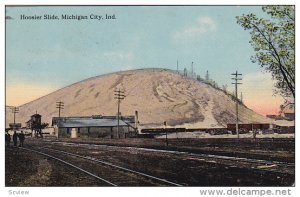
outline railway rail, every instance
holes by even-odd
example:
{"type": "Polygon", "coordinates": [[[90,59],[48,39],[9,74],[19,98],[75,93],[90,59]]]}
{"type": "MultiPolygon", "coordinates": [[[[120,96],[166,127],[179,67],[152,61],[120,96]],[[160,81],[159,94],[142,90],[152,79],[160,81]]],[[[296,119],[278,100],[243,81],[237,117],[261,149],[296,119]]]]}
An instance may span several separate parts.
{"type": "MultiPolygon", "coordinates": [[[[295,172],[295,166],[293,162],[273,161],[267,158],[266,160],[254,158],[227,156],[215,154],[205,154],[194,152],[189,152],[188,149],[180,151],[176,150],[167,150],[162,147],[141,147],[121,145],[108,145],[102,144],[52,141],[34,141],[26,145],[29,150],[40,152],[51,156],[70,163],[72,167],[76,169],[81,168],[87,176],[98,177],[94,185],[127,186],[189,186],[206,185],[208,182],[214,185],[252,185],[252,180],[260,180],[253,185],[290,185],[293,179],[295,172]],[[216,174],[213,169],[222,172],[216,174]],[[243,174],[248,174],[250,177],[243,177],[243,174]],[[210,178],[215,175],[218,179],[210,178]],[[186,173],[191,175],[186,177],[186,173]],[[98,181],[102,180],[103,184],[98,181]],[[155,162],[158,158],[159,162],[155,162]],[[184,170],[177,172],[183,168],[184,170]]],[[[83,179],[79,178],[79,181],[86,179],[87,177],[83,179]]],[[[94,179],[88,178],[92,181],[94,179]]]]}
{"type": "MultiPolygon", "coordinates": [[[[63,143],[64,145],[71,146],[85,146],[97,148],[100,147],[104,147],[110,149],[120,150],[120,147],[122,150],[129,149],[137,149],[137,150],[154,152],[163,153],[167,153],[185,156],[198,158],[214,160],[219,161],[224,161],[237,162],[244,165],[246,164],[249,168],[251,168],[253,172],[266,172],[283,174],[287,174],[294,175],[294,171],[295,165],[292,163],[283,162],[277,161],[272,161],[257,159],[248,158],[240,157],[225,156],[221,155],[205,154],[201,154],[179,151],[167,150],[147,148],[136,147],[126,146],[116,146],[106,145],[92,144],[76,143],[54,142],[57,143],[63,143]]],[[[241,168],[240,165],[236,166],[236,163],[232,165],[227,165],[234,168],[241,168]]],[[[103,161],[104,163],[108,163],[109,165],[109,162],[103,161]]],[[[91,158],[87,156],[86,156],[84,157],[91,158]]],[[[85,156],[80,156],[83,157],[85,156]]]]}
{"type": "Polygon", "coordinates": [[[147,185],[152,185],[183,186],[179,184],[162,178],[161,178],[150,175],[145,173],[130,169],[108,162],[87,156],[80,155],[64,151],[44,147],[37,150],[32,148],[34,147],[28,148],[20,147],[21,149],[33,152],[50,158],[65,164],[66,165],[74,168],[84,173],[97,179],[102,181],[111,186],[122,186],[127,185],[127,178],[131,182],[134,180],[138,185],[140,181],[147,185]],[[110,176],[110,178],[115,180],[107,180],[108,178],[101,177],[96,173],[86,170],[78,165],[75,165],[73,159],[73,163],[66,161],[66,158],[62,159],[56,156],[53,156],[53,152],[59,153],[68,156],[78,158],[82,160],[88,161],[96,164],[94,170],[100,166],[104,166],[108,167],[112,169],[118,169],[116,170],[109,170],[109,172],[116,174],[114,177],[110,176]],[[52,153],[42,152],[40,149],[46,150],[52,153]]]}
{"type": "Polygon", "coordinates": [[[94,174],[86,170],[71,163],[54,156],[48,154],[43,152],[27,148],[22,147],[18,147],[21,149],[33,152],[50,158],[65,164],[66,165],[74,168],[88,175],[93,177],[106,183],[112,186],[117,186],[116,184],[112,183],[109,181],[94,174]]]}
{"type": "MultiPolygon", "coordinates": [[[[166,150],[164,149],[147,148],[130,146],[122,146],[104,145],[98,144],[78,143],[73,143],[67,142],[69,143],[63,142],[49,142],[51,143],[58,144],[62,144],[68,146],[74,146],[72,145],[81,146],[102,147],[108,148],[123,149],[134,149],[143,151],[167,153],[181,155],[185,155],[199,157],[215,159],[219,159],[226,160],[242,162],[251,163],[261,165],[274,165],[272,164],[278,165],[284,167],[295,167],[295,164],[293,163],[277,161],[271,161],[267,160],[257,159],[242,157],[238,157],[219,155],[211,154],[197,153],[193,153],[185,151],[166,150]]],[[[268,169],[263,169],[266,170],[268,169]]]]}

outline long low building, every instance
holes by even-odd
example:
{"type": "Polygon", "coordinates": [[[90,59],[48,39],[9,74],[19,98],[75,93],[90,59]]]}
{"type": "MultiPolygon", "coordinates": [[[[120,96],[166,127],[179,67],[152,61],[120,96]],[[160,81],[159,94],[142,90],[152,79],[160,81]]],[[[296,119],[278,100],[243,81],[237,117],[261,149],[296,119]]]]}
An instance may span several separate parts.
{"type": "Polygon", "coordinates": [[[81,137],[104,138],[125,138],[132,137],[136,135],[136,130],[134,126],[135,124],[134,117],[120,117],[119,124],[119,132],[118,129],[118,119],[114,116],[106,116],[108,117],[102,116],[82,116],[80,117],[54,117],[52,120],[52,125],[55,129],[57,133],[58,137],[65,137],[76,138],[81,137]]]}
{"type": "MultiPolygon", "coordinates": [[[[278,133],[294,133],[295,131],[295,127],[294,125],[290,125],[284,126],[286,125],[281,125],[270,123],[250,123],[246,124],[238,124],[239,132],[242,133],[246,133],[250,131],[259,131],[257,130],[264,131],[272,131],[278,133]]],[[[236,124],[232,124],[227,124],[227,130],[232,132],[234,135],[236,131],[236,124]]]]}

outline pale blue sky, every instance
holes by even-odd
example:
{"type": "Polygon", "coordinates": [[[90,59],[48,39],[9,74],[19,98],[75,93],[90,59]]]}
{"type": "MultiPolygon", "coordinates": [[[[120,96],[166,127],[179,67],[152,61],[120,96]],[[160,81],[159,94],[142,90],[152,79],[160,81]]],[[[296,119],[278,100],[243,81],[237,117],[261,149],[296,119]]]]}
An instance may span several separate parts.
{"type": "Polygon", "coordinates": [[[249,43],[250,37],[249,33],[236,23],[235,17],[247,13],[253,12],[260,16],[265,16],[260,6],[130,6],[99,6],[95,7],[87,6],[80,7],[76,6],[60,7],[53,6],[49,7],[6,7],[6,15],[11,16],[13,20],[6,20],[6,83],[8,87],[22,83],[36,83],[57,89],[90,77],[121,70],[151,67],[158,67],[176,69],[176,63],[178,59],[180,70],[185,67],[190,68],[191,62],[194,61],[194,70],[203,77],[208,69],[211,77],[221,85],[226,84],[231,86],[230,74],[237,70],[245,75],[261,71],[259,65],[251,63],[250,56],[254,54],[253,50],[249,43]],[[54,14],[60,16],[64,14],[85,15],[96,14],[100,15],[115,14],[117,18],[116,20],[27,20],[20,20],[20,14],[34,15],[54,14]]]}

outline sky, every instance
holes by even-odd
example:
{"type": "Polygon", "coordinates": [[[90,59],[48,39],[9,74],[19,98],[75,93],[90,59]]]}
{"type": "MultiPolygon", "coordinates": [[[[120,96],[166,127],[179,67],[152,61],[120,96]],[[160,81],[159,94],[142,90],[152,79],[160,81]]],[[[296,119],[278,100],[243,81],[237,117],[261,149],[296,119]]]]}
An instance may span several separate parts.
{"type": "Polygon", "coordinates": [[[18,106],[40,97],[71,84],[88,78],[117,71],[151,67],[175,69],[178,59],[180,70],[191,67],[191,62],[194,62],[194,71],[204,78],[207,69],[211,78],[217,82],[220,86],[227,85],[229,90],[233,91],[234,87],[231,83],[231,73],[237,71],[243,74],[243,84],[239,86],[239,93],[243,92],[243,100],[247,106],[255,111],[264,115],[278,113],[282,99],[273,95],[273,84],[270,73],[265,73],[259,65],[250,61],[250,57],[254,54],[253,48],[249,43],[251,34],[236,23],[236,16],[249,13],[253,13],[263,17],[269,17],[261,11],[261,6],[80,6],[39,6],[35,7],[6,7],[6,16],[11,17],[6,22],[6,105],[18,106]],[[58,16],[59,19],[51,20],[22,20],[20,16],[44,16],[44,14],[58,16]],[[87,16],[89,20],[65,20],[61,18],[64,14],[82,16],[87,16]],[[108,20],[90,19],[90,16],[105,16],[106,14],[117,18],[108,20]]]}

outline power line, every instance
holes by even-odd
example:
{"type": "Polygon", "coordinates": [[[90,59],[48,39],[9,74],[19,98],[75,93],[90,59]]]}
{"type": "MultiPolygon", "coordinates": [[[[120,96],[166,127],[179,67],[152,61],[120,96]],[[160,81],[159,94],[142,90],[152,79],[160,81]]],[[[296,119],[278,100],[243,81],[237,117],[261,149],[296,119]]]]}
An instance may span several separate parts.
{"type": "Polygon", "coordinates": [[[58,108],[59,113],[59,117],[60,119],[60,115],[61,109],[64,109],[64,102],[60,101],[58,102],[56,102],[56,108],[58,108]]]}
{"type": "Polygon", "coordinates": [[[238,125],[239,121],[238,114],[238,85],[243,83],[238,82],[242,80],[243,79],[237,77],[242,75],[243,74],[239,74],[237,70],[236,73],[230,74],[234,76],[235,77],[230,79],[235,80],[233,81],[235,82],[231,83],[235,85],[235,89],[236,105],[236,130],[237,136],[239,139],[239,134],[238,125]]]}
{"type": "Polygon", "coordinates": [[[118,104],[117,119],[117,138],[119,138],[119,127],[120,111],[120,107],[121,99],[122,101],[125,97],[125,91],[123,91],[119,89],[114,91],[115,92],[114,96],[115,95],[114,99],[117,99],[118,104]]]}

